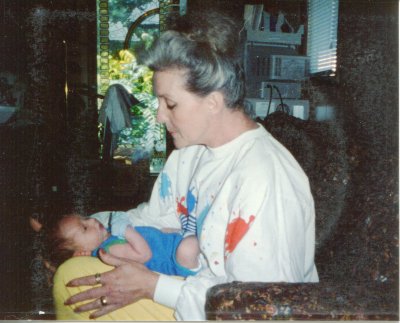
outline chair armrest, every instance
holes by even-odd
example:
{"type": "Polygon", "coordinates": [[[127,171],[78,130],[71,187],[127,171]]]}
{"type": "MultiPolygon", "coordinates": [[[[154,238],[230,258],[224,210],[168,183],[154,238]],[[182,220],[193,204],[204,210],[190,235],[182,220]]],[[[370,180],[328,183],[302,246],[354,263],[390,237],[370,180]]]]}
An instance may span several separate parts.
{"type": "Polygon", "coordinates": [[[273,319],[298,320],[398,320],[399,316],[398,310],[398,291],[397,284],[389,283],[367,282],[351,284],[347,283],[281,283],[234,282],[215,286],[208,290],[205,308],[207,320],[269,320],[273,319]]]}

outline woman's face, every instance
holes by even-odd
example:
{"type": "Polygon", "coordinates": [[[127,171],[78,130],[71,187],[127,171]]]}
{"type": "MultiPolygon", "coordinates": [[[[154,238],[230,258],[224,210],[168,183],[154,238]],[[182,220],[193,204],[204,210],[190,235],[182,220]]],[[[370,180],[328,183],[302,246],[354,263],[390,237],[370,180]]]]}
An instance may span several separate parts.
{"type": "Polygon", "coordinates": [[[76,251],[91,251],[95,249],[108,237],[108,233],[104,226],[97,220],[93,218],[84,218],[77,216],[69,216],[62,220],[61,224],[62,228],[62,235],[69,241],[71,241],[76,251]]]}
{"type": "Polygon", "coordinates": [[[155,72],[153,80],[154,84],[154,90],[159,102],[157,117],[158,122],[165,124],[167,130],[172,137],[176,148],[180,148],[197,144],[203,144],[208,145],[212,137],[209,130],[209,123],[212,116],[209,108],[209,100],[205,97],[200,97],[186,90],[185,87],[186,82],[185,71],[180,69],[167,69],[169,70],[155,72]]]}

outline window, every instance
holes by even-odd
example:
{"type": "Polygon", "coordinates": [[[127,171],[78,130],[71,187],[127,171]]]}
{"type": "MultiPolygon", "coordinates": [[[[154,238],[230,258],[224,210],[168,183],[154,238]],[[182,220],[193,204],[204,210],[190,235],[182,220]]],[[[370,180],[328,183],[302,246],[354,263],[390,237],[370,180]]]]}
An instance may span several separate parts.
{"type": "Polygon", "coordinates": [[[313,75],[319,74],[328,75],[335,75],[337,59],[337,39],[338,13],[339,0],[308,0],[308,35],[307,54],[310,58],[310,74],[313,75]]]}
{"type": "Polygon", "coordinates": [[[156,121],[158,102],[152,92],[152,72],[144,66],[138,65],[135,52],[138,46],[150,46],[152,42],[159,33],[160,29],[161,4],[169,5],[169,0],[163,2],[159,0],[97,0],[98,16],[98,53],[97,57],[98,67],[98,87],[101,94],[105,95],[111,85],[120,84],[138,100],[139,104],[126,103],[127,99],[122,97],[108,106],[102,107],[103,101],[99,103],[99,109],[108,109],[112,112],[106,112],[106,116],[111,115],[107,120],[112,119],[109,123],[118,122],[118,116],[129,114],[132,127],[119,128],[115,135],[108,131],[110,140],[106,141],[107,133],[106,121],[101,125],[99,134],[104,142],[111,142],[110,148],[104,144],[101,152],[101,156],[110,156],[129,165],[147,158],[150,162],[150,174],[158,174],[163,167],[166,157],[166,140],[165,128],[156,121]]]}

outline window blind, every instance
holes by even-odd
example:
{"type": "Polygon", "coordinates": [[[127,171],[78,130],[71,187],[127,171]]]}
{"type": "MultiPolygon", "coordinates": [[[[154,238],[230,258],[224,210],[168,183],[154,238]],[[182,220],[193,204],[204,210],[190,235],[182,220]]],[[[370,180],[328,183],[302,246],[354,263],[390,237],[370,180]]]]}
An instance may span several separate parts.
{"type": "Polygon", "coordinates": [[[324,72],[334,75],[336,71],[337,55],[337,40],[338,14],[339,0],[308,0],[308,33],[307,37],[308,41],[307,48],[307,54],[310,59],[310,74],[314,74],[324,72]]]}

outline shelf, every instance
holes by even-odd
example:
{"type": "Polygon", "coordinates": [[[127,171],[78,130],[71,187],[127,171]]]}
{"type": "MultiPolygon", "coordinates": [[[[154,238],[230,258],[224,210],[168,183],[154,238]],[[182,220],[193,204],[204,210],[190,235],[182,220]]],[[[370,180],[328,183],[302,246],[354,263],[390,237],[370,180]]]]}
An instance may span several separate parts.
{"type": "Polygon", "coordinates": [[[304,33],[304,27],[305,26],[301,25],[296,33],[290,33],[276,32],[257,30],[247,30],[247,42],[257,42],[269,44],[297,45],[301,45],[303,33],[304,33]]]}

